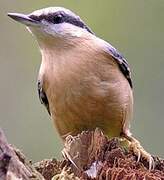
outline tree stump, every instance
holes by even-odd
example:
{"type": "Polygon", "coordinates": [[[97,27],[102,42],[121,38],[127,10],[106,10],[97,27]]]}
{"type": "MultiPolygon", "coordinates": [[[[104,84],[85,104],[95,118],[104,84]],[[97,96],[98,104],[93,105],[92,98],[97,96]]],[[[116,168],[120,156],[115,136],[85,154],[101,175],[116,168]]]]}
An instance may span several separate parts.
{"type": "Polygon", "coordinates": [[[111,139],[103,135],[102,131],[98,129],[94,131],[85,131],[75,137],[69,136],[67,138],[62,152],[63,156],[63,161],[58,161],[54,159],[44,160],[40,162],[33,164],[27,161],[25,157],[20,151],[8,144],[8,143],[1,130],[0,133],[0,180],[15,180],[19,179],[27,180],[25,179],[40,180],[83,180],[134,180],[164,180],[164,160],[160,159],[157,157],[153,157],[155,162],[155,169],[151,171],[148,170],[148,163],[145,159],[141,158],[140,162],[137,162],[137,157],[130,151],[122,146],[119,138],[115,138],[111,139]]]}

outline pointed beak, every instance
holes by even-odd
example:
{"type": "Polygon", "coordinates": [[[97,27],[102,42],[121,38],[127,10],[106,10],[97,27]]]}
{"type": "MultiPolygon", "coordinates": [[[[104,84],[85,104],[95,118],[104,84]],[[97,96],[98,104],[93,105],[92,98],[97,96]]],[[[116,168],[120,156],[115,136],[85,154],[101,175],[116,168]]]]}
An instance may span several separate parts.
{"type": "Polygon", "coordinates": [[[27,26],[39,26],[40,24],[40,22],[31,18],[27,15],[18,13],[8,13],[8,16],[16,21],[17,21],[27,26]]]}

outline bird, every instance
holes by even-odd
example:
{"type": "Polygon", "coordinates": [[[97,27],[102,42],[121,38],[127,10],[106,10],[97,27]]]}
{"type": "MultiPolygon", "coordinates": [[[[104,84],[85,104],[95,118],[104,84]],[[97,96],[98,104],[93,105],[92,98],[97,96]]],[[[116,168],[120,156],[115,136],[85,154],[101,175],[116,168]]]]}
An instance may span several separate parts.
{"type": "Polygon", "coordinates": [[[15,13],[8,13],[8,16],[17,21],[27,26],[28,30],[34,35],[38,43],[42,58],[37,83],[39,98],[42,104],[44,104],[48,112],[51,117],[60,136],[64,141],[68,135],[74,136],[83,131],[88,130],[93,130],[98,127],[102,130],[104,134],[110,137],[116,137],[125,138],[130,144],[130,146],[138,157],[138,162],[141,156],[147,159],[149,163],[149,170],[153,169],[154,163],[153,157],[141,146],[139,141],[133,137],[130,131],[130,124],[133,114],[133,86],[130,68],[127,61],[122,54],[109,43],[98,37],[94,33],[81,18],[70,10],[63,7],[49,7],[43,9],[37,10],[29,14],[15,13]]]}

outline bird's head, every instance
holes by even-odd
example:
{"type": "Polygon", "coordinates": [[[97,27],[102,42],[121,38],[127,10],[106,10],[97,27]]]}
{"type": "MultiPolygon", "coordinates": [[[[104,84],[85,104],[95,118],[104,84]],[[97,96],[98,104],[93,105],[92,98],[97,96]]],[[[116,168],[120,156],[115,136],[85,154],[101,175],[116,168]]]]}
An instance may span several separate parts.
{"type": "Polygon", "coordinates": [[[48,38],[52,38],[50,39],[57,38],[66,39],[76,37],[80,37],[84,34],[89,33],[89,34],[93,34],[93,33],[87,26],[80,18],[80,17],[75,14],[69,10],[62,7],[51,7],[43,9],[37,10],[27,15],[18,13],[8,13],[8,16],[17,21],[27,26],[30,31],[36,36],[37,40],[44,40],[48,38]]]}

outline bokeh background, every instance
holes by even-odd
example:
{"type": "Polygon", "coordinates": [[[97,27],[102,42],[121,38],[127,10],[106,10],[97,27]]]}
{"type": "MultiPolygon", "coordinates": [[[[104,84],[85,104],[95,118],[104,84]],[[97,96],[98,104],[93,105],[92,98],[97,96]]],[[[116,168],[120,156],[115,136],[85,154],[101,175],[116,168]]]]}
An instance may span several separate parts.
{"type": "Polygon", "coordinates": [[[36,43],[31,35],[27,31],[24,26],[11,20],[6,16],[7,12],[21,12],[28,13],[34,10],[49,6],[63,6],[72,10],[81,16],[81,17],[92,29],[97,35],[106,40],[116,47],[126,58],[131,66],[133,78],[135,99],[134,116],[131,126],[132,131],[135,137],[139,139],[146,150],[153,154],[164,158],[164,73],[164,0],[123,0],[102,0],[104,1],[86,0],[36,0],[38,1],[30,0],[26,1],[18,0],[0,0],[0,125],[6,134],[9,142],[15,145],[19,148],[31,159],[37,161],[46,158],[57,157],[58,159],[61,155],[62,144],[44,107],[40,104],[37,93],[36,84],[37,74],[40,66],[41,56],[36,43]]]}

